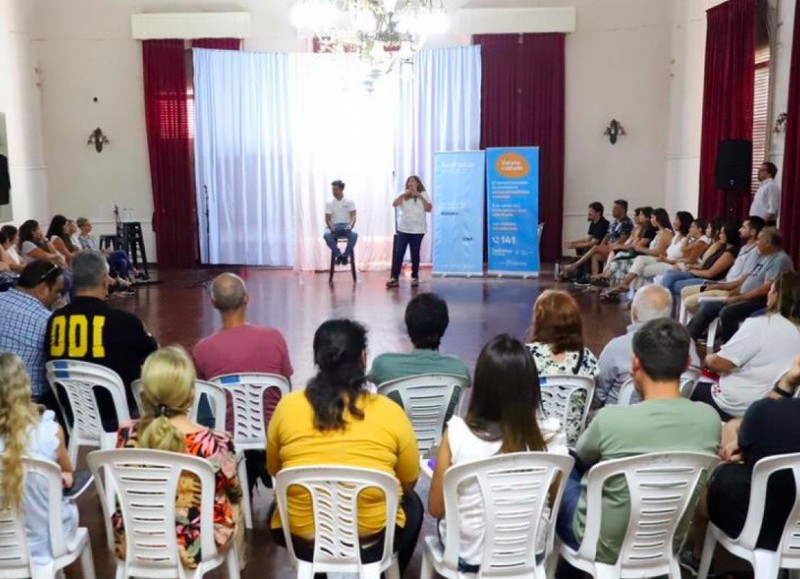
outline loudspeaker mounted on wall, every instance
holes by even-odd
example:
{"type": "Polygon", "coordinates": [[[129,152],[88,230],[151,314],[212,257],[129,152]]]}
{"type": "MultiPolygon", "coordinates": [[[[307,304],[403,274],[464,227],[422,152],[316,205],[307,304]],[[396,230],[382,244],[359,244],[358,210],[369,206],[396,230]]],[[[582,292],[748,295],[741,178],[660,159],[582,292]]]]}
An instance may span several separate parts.
{"type": "Polygon", "coordinates": [[[748,140],[724,140],[719,143],[717,154],[715,176],[717,189],[740,190],[749,190],[752,177],[752,142],[748,140]]]}

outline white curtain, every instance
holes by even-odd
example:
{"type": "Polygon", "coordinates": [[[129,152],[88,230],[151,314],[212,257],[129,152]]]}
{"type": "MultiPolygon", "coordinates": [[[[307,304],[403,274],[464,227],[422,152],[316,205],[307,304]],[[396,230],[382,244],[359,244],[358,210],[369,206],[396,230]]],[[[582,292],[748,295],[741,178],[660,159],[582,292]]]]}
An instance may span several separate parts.
{"type": "Polygon", "coordinates": [[[203,263],[290,266],[295,264],[295,217],[292,154],[288,55],[195,49],[193,53],[194,75],[196,188],[199,219],[201,258],[203,263]],[[208,214],[208,238],[206,234],[206,207],[208,214]]]}
{"type": "MultiPolygon", "coordinates": [[[[405,78],[398,69],[378,79],[368,91],[364,83],[365,69],[357,59],[323,54],[270,54],[194,49],[196,130],[195,151],[202,262],[293,266],[303,270],[328,269],[330,254],[323,241],[325,203],[331,198],[330,182],[339,178],[346,183],[345,195],[356,202],[358,241],[355,258],[361,269],[386,269],[390,264],[395,215],[390,203],[411,173],[420,176],[436,202],[432,185],[434,152],[478,149],[480,138],[480,48],[476,46],[421,51],[415,58],[412,78],[405,78]],[[208,233],[206,238],[205,208],[208,207],[208,233]]],[[[430,261],[431,234],[423,245],[423,261],[430,261]]]]}
{"type": "MultiPolygon", "coordinates": [[[[419,176],[430,193],[434,204],[433,175],[434,152],[478,150],[480,146],[481,59],[479,46],[465,46],[421,51],[414,57],[413,80],[400,83],[399,129],[398,133],[395,187],[396,192],[402,191],[406,177],[414,174],[419,176]]],[[[432,229],[429,216],[428,234],[424,239],[422,249],[422,262],[431,261],[432,229]]]]}
{"type": "Polygon", "coordinates": [[[330,182],[339,178],[346,183],[344,194],[355,202],[357,214],[355,229],[359,236],[355,251],[357,264],[363,269],[387,269],[390,263],[393,232],[393,213],[391,206],[393,186],[394,152],[397,99],[397,77],[393,75],[379,79],[372,92],[365,90],[363,65],[354,58],[305,53],[290,55],[293,140],[293,159],[297,222],[297,267],[303,270],[328,269],[331,254],[322,239],[325,225],[324,214],[325,203],[332,199],[330,182]]]}

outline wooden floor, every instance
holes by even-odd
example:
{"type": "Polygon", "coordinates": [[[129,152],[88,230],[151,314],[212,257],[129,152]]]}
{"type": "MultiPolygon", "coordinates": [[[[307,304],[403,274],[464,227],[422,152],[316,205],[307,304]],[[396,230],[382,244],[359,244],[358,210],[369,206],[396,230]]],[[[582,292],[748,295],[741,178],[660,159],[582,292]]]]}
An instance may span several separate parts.
{"type": "MultiPolygon", "coordinates": [[[[293,387],[302,387],[313,372],[312,353],[313,333],[320,323],[329,318],[348,317],[361,321],[369,328],[369,358],[386,351],[402,351],[410,348],[404,325],[404,308],[415,292],[434,291],[447,300],[450,312],[450,326],[443,342],[442,351],[459,356],[472,366],[483,344],[497,333],[507,332],[523,340],[530,325],[532,305],[541,290],[557,286],[549,273],[539,280],[490,279],[431,279],[429,272],[423,271],[419,290],[412,290],[404,278],[399,289],[387,291],[384,287],[386,276],[384,272],[361,273],[359,281],[355,286],[346,272],[336,275],[333,286],[328,285],[327,274],[299,274],[292,271],[233,268],[246,279],[250,296],[249,319],[252,323],[272,325],[280,329],[286,337],[295,370],[293,387]]],[[[221,270],[163,271],[157,274],[163,283],[139,289],[135,297],[114,299],[112,305],[137,313],[162,345],[178,343],[190,348],[200,339],[219,327],[218,317],[208,301],[207,282],[221,270]]],[[[243,578],[264,579],[293,577],[285,551],[274,544],[267,530],[266,514],[272,492],[261,488],[254,499],[254,530],[247,535],[249,565],[242,573],[243,578]]],[[[600,304],[595,295],[578,292],[574,293],[582,308],[587,345],[598,355],[607,341],[624,332],[628,321],[628,311],[621,306],[600,304]]],[[[98,578],[113,578],[114,563],[106,546],[100,508],[94,492],[90,490],[79,501],[81,524],[90,530],[98,578]]],[[[406,577],[418,577],[421,554],[418,548],[406,577]]],[[[428,483],[422,479],[416,489],[427,504],[428,483]]],[[[432,519],[427,516],[421,536],[435,532],[432,519]]],[[[80,570],[71,568],[70,577],[80,577],[80,570]]]]}

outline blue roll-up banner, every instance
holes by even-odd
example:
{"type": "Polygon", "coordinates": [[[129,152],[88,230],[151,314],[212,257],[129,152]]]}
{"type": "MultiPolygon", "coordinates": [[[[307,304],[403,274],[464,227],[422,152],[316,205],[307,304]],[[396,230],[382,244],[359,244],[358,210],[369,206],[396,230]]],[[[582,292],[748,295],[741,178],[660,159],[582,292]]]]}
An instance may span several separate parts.
{"type": "Polygon", "coordinates": [[[488,224],[488,273],[495,275],[538,276],[539,270],[538,210],[539,206],[539,147],[514,147],[510,148],[491,148],[486,151],[486,180],[488,224]]]}
{"type": "Polygon", "coordinates": [[[485,155],[483,151],[462,152],[441,152],[434,155],[434,208],[433,275],[483,275],[483,230],[485,155]]]}

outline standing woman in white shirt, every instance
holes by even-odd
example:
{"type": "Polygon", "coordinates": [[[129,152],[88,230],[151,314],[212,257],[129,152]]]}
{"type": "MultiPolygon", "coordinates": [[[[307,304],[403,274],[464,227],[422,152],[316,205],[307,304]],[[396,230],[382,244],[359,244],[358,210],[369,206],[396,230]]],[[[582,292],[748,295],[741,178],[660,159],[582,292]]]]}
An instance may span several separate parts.
{"type": "Polygon", "coordinates": [[[412,263],[412,287],[418,287],[419,280],[420,247],[427,228],[426,214],[432,210],[432,204],[423,184],[418,176],[411,176],[407,179],[404,190],[393,202],[393,208],[399,208],[399,217],[397,223],[397,234],[390,279],[386,284],[386,288],[396,288],[399,284],[398,280],[407,246],[410,246],[410,251],[412,263]]]}
{"type": "Polygon", "coordinates": [[[777,172],[777,166],[773,163],[769,162],[765,162],[759,167],[758,176],[760,184],[753,198],[749,212],[749,215],[756,215],[764,219],[767,226],[775,226],[780,213],[781,195],[780,187],[775,179],[777,172]]]}

